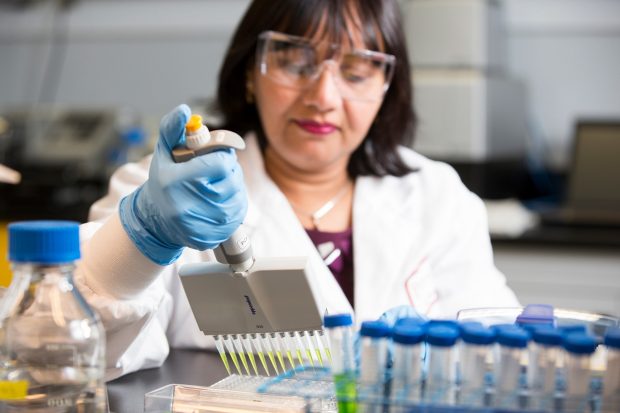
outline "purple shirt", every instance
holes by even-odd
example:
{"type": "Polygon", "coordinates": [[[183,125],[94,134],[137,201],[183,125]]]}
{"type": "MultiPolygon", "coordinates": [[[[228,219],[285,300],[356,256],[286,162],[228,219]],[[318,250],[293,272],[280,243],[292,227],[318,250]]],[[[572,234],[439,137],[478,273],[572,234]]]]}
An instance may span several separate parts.
{"type": "Polygon", "coordinates": [[[326,263],[342,289],[352,306],[354,307],[354,288],[353,265],[353,252],[352,229],[350,228],[341,232],[325,232],[317,230],[306,229],[307,233],[326,263]]]}

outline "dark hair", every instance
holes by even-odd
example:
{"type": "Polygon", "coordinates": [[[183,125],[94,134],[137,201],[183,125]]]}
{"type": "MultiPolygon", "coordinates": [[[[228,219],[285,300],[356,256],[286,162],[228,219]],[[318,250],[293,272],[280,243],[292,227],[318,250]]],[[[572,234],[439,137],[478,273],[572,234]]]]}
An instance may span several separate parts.
{"type": "Polygon", "coordinates": [[[223,117],[223,127],[243,135],[251,131],[255,132],[263,149],[267,143],[255,103],[248,103],[246,97],[246,74],[255,62],[255,53],[259,34],[269,29],[295,35],[312,37],[319,28],[321,20],[325,18],[324,36],[339,42],[348,32],[348,25],[359,23],[366,47],[395,55],[396,63],[391,85],[386,93],[380,109],[362,144],[353,152],[348,165],[348,173],[353,178],[362,175],[383,176],[387,175],[402,176],[413,171],[401,158],[397,149],[399,145],[412,145],[415,126],[415,116],[413,108],[409,60],[397,0],[253,0],[236,30],[220,70],[217,100],[218,109],[223,117]]]}

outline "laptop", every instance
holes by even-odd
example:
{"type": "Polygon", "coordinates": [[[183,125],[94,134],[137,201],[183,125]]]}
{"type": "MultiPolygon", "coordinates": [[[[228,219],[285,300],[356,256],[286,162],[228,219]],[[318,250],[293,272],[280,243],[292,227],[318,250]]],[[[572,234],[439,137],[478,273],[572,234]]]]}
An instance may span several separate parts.
{"type": "Polygon", "coordinates": [[[573,159],[568,176],[566,197],[560,208],[541,213],[542,224],[553,224],[611,226],[620,226],[620,120],[616,121],[578,121],[576,128],[573,159]]]}

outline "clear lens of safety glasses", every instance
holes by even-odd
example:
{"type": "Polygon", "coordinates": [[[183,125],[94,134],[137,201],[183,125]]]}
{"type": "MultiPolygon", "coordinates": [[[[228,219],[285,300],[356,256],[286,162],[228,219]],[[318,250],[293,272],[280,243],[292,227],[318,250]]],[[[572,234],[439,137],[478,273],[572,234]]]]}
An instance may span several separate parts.
{"type": "Polygon", "coordinates": [[[325,68],[330,69],[335,76],[335,82],[343,98],[350,100],[375,101],[382,99],[389,86],[394,71],[395,59],[393,55],[367,50],[355,50],[345,53],[332,53],[339,47],[333,44],[329,50],[336,58],[319,61],[319,54],[314,46],[308,39],[271,31],[261,33],[259,37],[257,52],[257,60],[261,74],[286,87],[302,90],[310,86],[320,75],[325,68]]]}

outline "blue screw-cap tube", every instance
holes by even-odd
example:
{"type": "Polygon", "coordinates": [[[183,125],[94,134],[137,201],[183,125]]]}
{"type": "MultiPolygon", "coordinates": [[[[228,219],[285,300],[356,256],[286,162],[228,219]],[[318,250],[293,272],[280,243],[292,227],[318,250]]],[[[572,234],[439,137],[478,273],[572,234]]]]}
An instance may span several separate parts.
{"type": "Polygon", "coordinates": [[[486,405],[486,394],[490,392],[489,383],[488,379],[491,373],[491,368],[493,345],[495,342],[495,331],[480,324],[464,323],[461,326],[461,343],[459,347],[459,378],[460,376],[459,397],[460,403],[472,407],[481,407],[486,405]]]}
{"type": "Polygon", "coordinates": [[[330,349],[331,359],[330,366],[335,386],[339,412],[353,413],[357,411],[356,394],[355,358],[354,349],[354,339],[352,318],[350,314],[335,314],[324,316],[324,325],[330,345],[330,349]]]}
{"type": "Polygon", "coordinates": [[[522,364],[525,362],[530,335],[526,330],[516,326],[503,326],[495,329],[498,346],[498,356],[494,364],[495,406],[501,408],[511,408],[515,407],[519,395],[523,390],[522,364]]]}
{"type": "Polygon", "coordinates": [[[435,324],[429,323],[426,334],[425,340],[428,346],[424,384],[424,391],[423,398],[425,402],[433,404],[444,404],[453,405],[455,401],[456,369],[456,344],[459,338],[460,333],[457,325],[441,324],[435,324]]]}
{"type": "Polygon", "coordinates": [[[360,358],[359,377],[360,389],[359,393],[365,396],[374,397],[382,396],[383,392],[383,387],[386,381],[386,376],[388,357],[388,341],[391,335],[391,329],[384,321],[367,321],[362,323],[360,333],[360,358]]]}
{"type": "MultiPolygon", "coordinates": [[[[531,329],[532,341],[529,347],[527,375],[527,379],[528,387],[531,392],[532,400],[536,400],[540,403],[550,399],[556,390],[556,378],[562,340],[562,330],[551,326],[541,326],[531,329]]],[[[542,404],[536,407],[544,408],[542,404]]]]}
{"type": "Polygon", "coordinates": [[[421,395],[422,367],[422,354],[423,342],[425,335],[425,327],[419,323],[414,325],[398,325],[393,329],[392,336],[394,347],[391,390],[393,398],[415,402],[419,402],[421,395]]]}
{"type": "Polygon", "coordinates": [[[563,346],[565,351],[564,358],[565,402],[569,408],[580,406],[587,402],[590,392],[592,374],[591,367],[591,359],[597,347],[598,343],[595,337],[582,333],[571,333],[563,336],[563,346]]]}
{"type": "Polygon", "coordinates": [[[606,367],[603,379],[603,402],[602,411],[620,411],[620,328],[609,329],[605,336],[604,342],[606,354],[606,367]]]}

